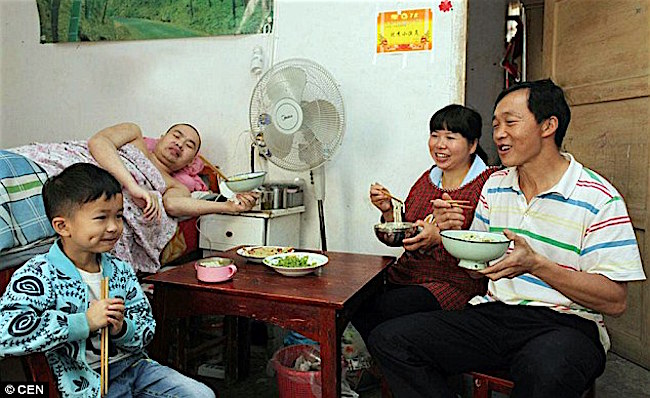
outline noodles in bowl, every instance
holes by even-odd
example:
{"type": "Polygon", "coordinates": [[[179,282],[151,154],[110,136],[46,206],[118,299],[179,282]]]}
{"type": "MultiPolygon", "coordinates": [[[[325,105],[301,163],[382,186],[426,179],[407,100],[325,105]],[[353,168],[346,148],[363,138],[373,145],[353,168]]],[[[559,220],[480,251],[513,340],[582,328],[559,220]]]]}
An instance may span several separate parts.
{"type": "Polygon", "coordinates": [[[378,239],[385,244],[392,247],[397,247],[402,246],[404,239],[413,237],[421,231],[421,227],[416,226],[414,223],[406,222],[388,222],[374,225],[374,230],[378,239]]]}
{"type": "Polygon", "coordinates": [[[509,239],[504,234],[479,231],[457,230],[447,230],[441,232],[442,243],[445,249],[453,256],[460,259],[459,266],[469,269],[476,270],[487,268],[487,262],[498,258],[504,255],[510,243],[509,239]]]}

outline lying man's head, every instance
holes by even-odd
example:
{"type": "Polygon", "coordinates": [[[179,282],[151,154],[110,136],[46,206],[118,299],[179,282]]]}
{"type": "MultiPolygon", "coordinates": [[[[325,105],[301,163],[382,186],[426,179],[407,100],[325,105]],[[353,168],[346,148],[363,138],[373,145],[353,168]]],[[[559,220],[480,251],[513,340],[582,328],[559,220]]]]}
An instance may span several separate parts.
{"type": "Polygon", "coordinates": [[[189,124],[183,123],[171,126],[163,136],[158,141],[153,151],[154,156],[171,172],[175,172],[192,163],[200,148],[201,140],[198,130],[189,124]]]}
{"type": "Polygon", "coordinates": [[[68,167],[59,174],[48,179],[44,185],[42,191],[46,214],[54,229],[62,238],[71,240],[78,250],[100,253],[111,250],[121,235],[123,226],[123,198],[121,185],[111,174],[95,165],[87,163],[79,163],[68,167]]]}

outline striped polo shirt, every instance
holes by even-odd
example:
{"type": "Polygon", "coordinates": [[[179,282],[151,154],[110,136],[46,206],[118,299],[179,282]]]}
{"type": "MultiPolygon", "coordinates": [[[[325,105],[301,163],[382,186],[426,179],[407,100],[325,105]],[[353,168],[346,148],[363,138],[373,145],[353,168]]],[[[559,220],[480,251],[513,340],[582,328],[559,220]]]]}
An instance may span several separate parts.
{"type": "MultiPolygon", "coordinates": [[[[519,186],[518,170],[513,167],[493,173],[483,187],[471,229],[484,231],[501,232],[506,228],[524,237],[533,250],[566,269],[576,271],[600,274],[614,281],[632,281],[645,279],[636,239],[624,201],[616,189],[604,178],[584,167],[569,154],[562,155],[571,161],[568,169],[555,186],[527,201],[519,186]]],[[[505,278],[489,282],[487,295],[474,297],[469,303],[474,304],[491,301],[499,301],[513,305],[527,305],[548,307],[561,312],[570,313],[595,321],[599,327],[600,339],[606,351],[610,343],[601,314],[572,301],[540,279],[530,274],[523,274],[512,279],[505,278]]]]}

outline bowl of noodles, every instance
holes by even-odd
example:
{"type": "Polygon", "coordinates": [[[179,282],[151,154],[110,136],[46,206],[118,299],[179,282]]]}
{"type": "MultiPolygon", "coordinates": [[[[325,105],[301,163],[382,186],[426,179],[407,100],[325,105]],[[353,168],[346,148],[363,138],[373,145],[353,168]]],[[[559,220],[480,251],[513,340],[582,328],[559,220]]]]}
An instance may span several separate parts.
{"type": "Polygon", "coordinates": [[[387,222],[385,223],[374,224],[374,228],[375,234],[380,241],[390,247],[398,247],[403,245],[403,239],[410,238],[418,234],[421,230],[421,228],[410,222],[387,222]]]}
{"type": "Polygon", "coordinates": [[[453,256],[460,259],[459,266],[467,269],[476,270],[480,270],[487,267],[489,261],[494,260],[504,255],[510,243],[509,239],[504,235],[500,233],[465,230],[446,230],[440,232],[444,248],[453,256]]]}

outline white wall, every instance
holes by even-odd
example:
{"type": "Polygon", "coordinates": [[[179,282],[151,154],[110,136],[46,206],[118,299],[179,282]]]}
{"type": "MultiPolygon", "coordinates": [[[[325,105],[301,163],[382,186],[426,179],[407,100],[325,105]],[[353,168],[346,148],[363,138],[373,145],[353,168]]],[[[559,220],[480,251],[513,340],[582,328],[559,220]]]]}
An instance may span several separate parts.
{"type": "Polygon", "coordinates": [[[249,71],[251,54],[255,45],[264,44],[271,39],[262,35],[228,36],[208,38],[115,42],[39,44],[39,26],[36,2],[31,0],[1,0],[0,5],[1,95],[2,115],[0,134],[0,146],[6,148],[34,141],[52,141],[75,138],[84,139],[103,127],[123,121],[137,122],[147,135],[157,136],[175,122],[186,121],[196,125],[206,138],[205,151],[212,157],[224,160],[232,155],[234,136],[246,128],[247,116],[245,111],[255,78],[249,71]]]}
{"type": "MultiPolygon", "coordinates": [[[[2,0],[0,4],[0,147],[8,148],[34,141],[55,141],[87,138],[100,128],[122,121],[138,122],[147,135],[156,136],[174,122],[187,121],[198,127],[204,136],[203,152],[230,173],[246,171],[249,163],[248,112],[249,97],[257,78],[249,72],[253,47],[262,45],[267,63],[294,57],[309,58],[323,65],[337,79],[345,101],[347,125],[346,135],[338,154],[326,166],[327,182],[325,212],[329,250],[381,253],[399,253],[384,246],[375,239],[372,228],[380,215],[368,200],[368,188],[373,181],[381,182],[397,196],[405,197],[414,180],[433,163],[427,150],[428,120],[434,111],[451,102],[462,103],[464,98],[466,1],[453,1],[453,12],[441,13],[435,2],[350,0],[326,1],[276,0],[274,36],[254,35],[170,40],[46,45],[39,44],[39,29],[36,2],[31,0],[2,0]],[[403,8],[432,7],[434,12],[434,49],[429,53],[402,55],[375,55],[376,17],[378,12],[403,8]]],[[[302,246],[314,248],[319,246],[318,215],[310,186],[306,196],[307,210],[303,217],[302,246]]],[[[270,179],[309,178],[307,173],[288,173],[260,159],[257,167],[268,168],[270,179]]]]}

